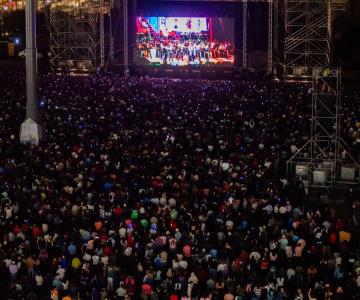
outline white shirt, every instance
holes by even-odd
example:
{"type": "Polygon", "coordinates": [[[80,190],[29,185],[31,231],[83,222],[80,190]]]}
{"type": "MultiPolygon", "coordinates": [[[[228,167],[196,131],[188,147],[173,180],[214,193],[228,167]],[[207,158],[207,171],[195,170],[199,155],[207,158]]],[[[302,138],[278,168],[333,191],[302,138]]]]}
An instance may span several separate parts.
{"type": "Polygon", "coordinates": [[[13,260],[7,259],[5,259],[4,262],[6,266],[7,269],[10,265],[12,261],[13,260]]]}
{"type": "Polygon", "coordinates": [[[283,287],[284,285],[284,278],[282,277],[278,277],[276,280],[276,286],[279,287],[283,287]]]}
{"type": "Polygon", "coordinates": [[[64,277],[65,273],[65,269],[61,268],[60,268],[55,272],[59,275],[59,279],[62,280],[64,277]]]}
{"type": "Polygon", "coordinates": [[[6,219],[8,219],[12,217],[12,207],[5,207],[5,215],[6,219]]]}
{"type": "Polygon", "coordinates": [[[126,291],[123,287],[119,287],[116,291],[117,296],[120,297],[124,297],[126,295],[126,291]]]}
{"type": "Polygon", "coordinates": [[[186,270],[188,266],[188,263],[185,261],[180,261],[179,264],[180,267],[186,270]]]}
{"type": "Polygon", "coordinates": [[[360,288],[360,275],[359,275],[356,280],[357,286],[358,287],[360,288]]]}
{"type": "Polygon", "coordinates": [[[99,256],[95,255],[93,256],[92,257],[93,265],[95,265],[99,264],[100,259],[99,256]]]}
{"type": "Polygon", "coordinates": [[[288,258],[292,257],[292,247],[290,246],[286,246],[285,251],[286,249],[286,254],[288,258]]]}
{"type": "Polygon", "coordinates": [[[43,277],[41,275],[37,275],[36,274],[35,279],[37,286],[41,286],[43,283],[43,277]]]}

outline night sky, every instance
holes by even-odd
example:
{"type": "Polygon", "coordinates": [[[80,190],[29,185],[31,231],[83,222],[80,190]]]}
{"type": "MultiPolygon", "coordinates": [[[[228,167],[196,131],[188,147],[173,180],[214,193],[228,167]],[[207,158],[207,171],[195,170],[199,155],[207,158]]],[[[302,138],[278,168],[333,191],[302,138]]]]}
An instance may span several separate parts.
{"type": "MultiPolygon", "coordinates": [[[[350,0],[349,10],[336,20],[334,24],[334,63],[341,64],[346,68],[353,68],[360,69],[360,0],[350,0]]],[[[233,17],[240,20],[234,28],[239,28],[235,35],[235,39],[241,40],[241,6],[235,3],[223,2],[213,2],[206,6],[206,2],[192,1],[180,1],[168,3],[164,1],[148,0],[138,0],[138,13],[150,13],[155,16],[154,12],[158,11],[159,15],[163,15],[166,10],[170,15],[179,14],[190,16],[205,15],[214,16],[226,16],[233,17]],[[171,13],[170,5],[174,9],[171,13]]],[[[249,30],[249,48],[255,50],[266,50],[267,30],[267,13],[265,5],[257,4],[249,4],[250,16],[254,25],[249,30]]],[[[7,13],[1,16],[2,22],[0,29],[1,33],[9,32],[9,36],[3,36],[2,39],[5,40],[12,36],[19,37],[24,43],[25,18],[23,10],[11,14],[7,13]]],[[[46,52],[48,45],[48,36],[43,15],[38,14],[38,47],[40,51],[46,52]]],[[[23,50],[26,45],[22,44],[20,50],[23,50]]]]}

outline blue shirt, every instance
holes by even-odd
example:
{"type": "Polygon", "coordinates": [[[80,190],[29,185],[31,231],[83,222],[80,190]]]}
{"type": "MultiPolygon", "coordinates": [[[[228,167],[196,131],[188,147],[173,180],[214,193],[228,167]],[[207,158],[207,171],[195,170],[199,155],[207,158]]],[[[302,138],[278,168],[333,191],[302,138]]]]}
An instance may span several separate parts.
{"type": "Polygon", "coordinates": [[[76,255],[76,253],[77,249],[75,245],[71,244],[70,244],[67,249],[68,249],[69,256],[70,255],[76,255]]]}

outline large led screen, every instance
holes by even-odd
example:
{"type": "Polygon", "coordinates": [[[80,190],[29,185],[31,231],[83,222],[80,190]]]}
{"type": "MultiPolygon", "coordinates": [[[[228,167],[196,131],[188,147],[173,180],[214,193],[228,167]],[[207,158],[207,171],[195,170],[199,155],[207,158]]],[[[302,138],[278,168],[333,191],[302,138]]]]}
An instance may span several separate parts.
{"type": "Polygon", "coordinates": [[[191,65],[197,66],[200,65],[233,65],[234,61],[234,21],[230,18],[187,17],[147,17],[141,16],[136,18],[137,37],[136,42],[136,64],[184,66],[191,65]]]}

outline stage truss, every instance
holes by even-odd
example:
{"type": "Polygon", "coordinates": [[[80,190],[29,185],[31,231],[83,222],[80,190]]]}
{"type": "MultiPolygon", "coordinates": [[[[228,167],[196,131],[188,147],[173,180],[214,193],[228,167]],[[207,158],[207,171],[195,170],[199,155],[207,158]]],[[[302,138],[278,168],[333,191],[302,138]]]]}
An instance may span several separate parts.
{"type": "Polygon", "coordinates": [[[332,22],[348,8],[348,0],[285,0],[285,30],[284,71],[286,76],[302,77],[307,76],[311,78],[312,74],[312,69],[318,67],[325,67],[331,65],[332,22]]]}
{"type": "Polygon", "coordinates": [[[348,185],[353,185],[357,183],[356,178],[359,174],[359,165],[356,159],[347,151],[348,147],[341,137],[341,112],[339,111],[341,107],[341,73],[340,69],[334,68],[313,68],[312,87],[312,111],[311,136],[310,140],[291,157],[287,162],[288,174],[307,179],[311,187],[324,187],[333,189],[335,187],[344,187],[348,185]]]}
{"type": "Polygon", "coordinates": [[[132,25],[128,23],[130,18],[135,18],[136,11],[137,9],[135,0],[130,1],[128,0],[110,0],[110,24],[109,26],[110,30],[109,34],[110,38],[110,43],[108,60],[105,69],[107,69],[108,65],[113,65],[124,66],[125,69],[129,64],[129,30],[132,31],[132,25]],[[129,18],[129,13],[131,14],[129,18]]]}
{"type": "Polygon", "coordinates": [[[61,0],[53,0],[47,4],[50,6],[47,10],[49,19],[51,64],[56,68],[64,66],[71,68],[82,69],[93,69],[96,67],[104,66],[105,57],[104,26],[104,14],[108,12],[108,0],[75,0],[71,1],[61,0]]]}
{"type": "Polygon", "coordinates": [[[278,0],[239,0],[236,2],[242,2],[242,47],[241,51],[242,57],[242,68],[247,70],[250,66],[249,62],[248,39],[248,20],[249,18],[248,3],[267,3],[268,7],[268,15],[267,19],[268,23],[267,48],[267,65],[266,69],[269,74],[273,73],[274,57],[274,50],[278,51],[277,50],[278,40],[278,34],[279,28],[278,17],[278,0]],[[275,49],[273,48],[275,44],[275,49]]]}

